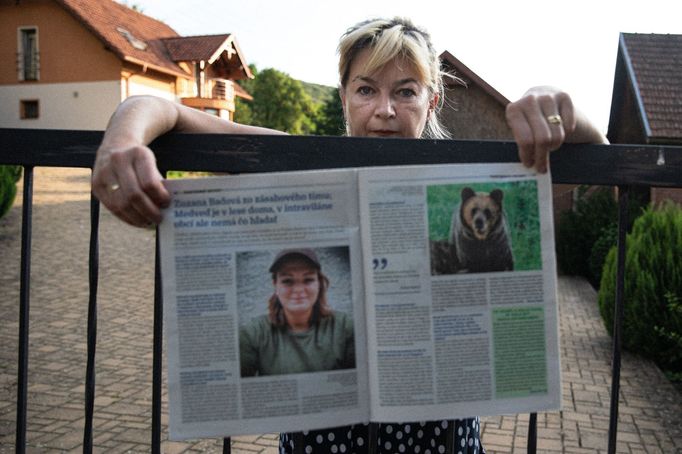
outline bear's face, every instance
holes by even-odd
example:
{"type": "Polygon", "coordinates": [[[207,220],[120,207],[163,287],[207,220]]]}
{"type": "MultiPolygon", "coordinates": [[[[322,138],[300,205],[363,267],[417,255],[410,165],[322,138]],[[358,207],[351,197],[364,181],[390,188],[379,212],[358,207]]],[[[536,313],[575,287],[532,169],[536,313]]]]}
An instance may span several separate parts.
{"type": "Polygon", "coordinates": [[[488,193],[480,192],[476,193],[470,188],[467,187],[462,190],[460,216],[464,225],[473,232],[474,236],[479,240],[485,240],[491,232],[493,232],[499,223],[502,215],[502,202],[503,194],[501,190],[496,189],[488,193]]]}

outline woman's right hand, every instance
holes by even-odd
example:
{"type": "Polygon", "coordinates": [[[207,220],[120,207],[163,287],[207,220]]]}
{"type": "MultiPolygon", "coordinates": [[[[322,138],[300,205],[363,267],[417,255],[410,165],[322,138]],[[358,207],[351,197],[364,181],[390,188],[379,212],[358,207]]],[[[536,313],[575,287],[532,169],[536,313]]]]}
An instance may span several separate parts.
{"type": "Polygon", "coordinates": [[[170,195],[162,183],[163,178],[157,168],[154,153],[145,145],[134,145],[110,147],[103,143],[97,153],[92,179],[92,190],[95,195],[111,212],[124,221],[134,226],[143,227],[160,223],[162,219],[161,210],[170,204],[170,195]]]}
{"type": "Polygon", "coordinates": [[[92,178],[92,191],[99,200],[120,219],[134,226],[142,227],[160,223],[162,219],[161,209],[170,205],[170,195],[163,185],[163,178],[157,168],[154,153],[146,146],[156,138],[170,131],[194,133],[249,134],[283,134],[282,132],[260,127],[241,125],[171,101],[151,96],[133,96],[122,102],[115,111],[107,127],[101,144],[97,152],[92,178]]]}

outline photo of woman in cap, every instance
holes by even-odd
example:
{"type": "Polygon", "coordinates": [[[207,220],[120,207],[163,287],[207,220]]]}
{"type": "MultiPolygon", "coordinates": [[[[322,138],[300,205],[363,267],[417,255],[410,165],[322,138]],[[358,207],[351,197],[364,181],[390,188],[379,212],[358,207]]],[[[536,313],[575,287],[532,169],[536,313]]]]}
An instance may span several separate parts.
{"type": "Polygon", "coordinates": [[[260,315],[241,326],[239,335],[241,376],[245,377],[313,372],[355,368],[355,349],[352,317],[344,312],[331,309],[328,300],[330,280],[323,272],[321,263],[315,250],[306,248],[281,250],[277,253],[269,268],[273,289],[267,303],[267,314],[260,315]]]}

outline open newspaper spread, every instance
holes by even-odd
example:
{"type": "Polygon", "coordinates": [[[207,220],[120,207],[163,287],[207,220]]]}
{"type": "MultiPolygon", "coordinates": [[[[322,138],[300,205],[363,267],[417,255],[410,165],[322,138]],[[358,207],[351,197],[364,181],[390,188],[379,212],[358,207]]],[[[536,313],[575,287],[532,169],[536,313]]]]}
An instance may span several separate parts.
{"type": "Polygon", "coordinates": [[[369,421],[394,422],[455,418],[559,409],[561,397],[554,248],[550,179],[518,164],[467,164],[295,172],[166,181],[173,198],[160,227],[161,259],[167,352],[171,439],[248,434],[315,429],[369,421]],[[324,295],[332,314],[316,320],[305,333],[272,324],[273,278],[270,267],[281,250],[312,249],[329,284],[324,295]]]}

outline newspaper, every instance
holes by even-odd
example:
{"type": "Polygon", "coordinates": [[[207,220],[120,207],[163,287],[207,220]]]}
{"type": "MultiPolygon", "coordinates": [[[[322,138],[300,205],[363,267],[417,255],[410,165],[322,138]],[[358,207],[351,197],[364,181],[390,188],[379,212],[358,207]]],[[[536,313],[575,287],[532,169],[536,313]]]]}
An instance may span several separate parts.
{"type": "Polygon", "coordinates": [[[159,229],[168,366],[169,434],[171,439],[307,430],[371,421],[392,422],[458,418],[559,409],[561,400],[555,264],[550,181],[548,174],[541,175],[516,163],[395,167],[279,173],[166,181],[173,198],[159,229]],[[319,290],[315,307],[320,306],[321,287],[331,315],[317,317],[302,330],[286,323],[292,313],[284,309],[284,324],[276,325],[271,308],[289,304],[277,289],[289,281],[270,269],[281,250],[312,250],[324,276],[311,278],[319,290]]]}

